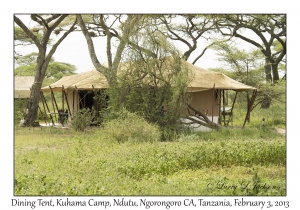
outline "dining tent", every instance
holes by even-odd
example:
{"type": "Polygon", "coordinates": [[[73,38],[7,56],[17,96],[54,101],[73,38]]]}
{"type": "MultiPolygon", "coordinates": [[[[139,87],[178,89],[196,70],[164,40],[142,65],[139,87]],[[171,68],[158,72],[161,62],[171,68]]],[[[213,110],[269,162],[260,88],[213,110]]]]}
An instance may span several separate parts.
{"type": "MultiPolygon", "coordinates": [[[[222,102],[221,97],[225,90],[233,90],[237,92],[246,91],[256,91],[257,88],[243,84],[229,77],[222,73],[213,72],[196,66],[190,63],[186,62],[188,70],[191,75],[191,80],[187,88],[187,92],[190,93],[190,97],[189,105],[192,109],[194,114],[196,112],[204,115],[215,123],[221,123],[221,118],[225,116],[226,108],[222,102]]],[[[92,100],[95,95],[95,90],[105,89],[109,88],[108,82],[103,74],[94,69],[92,70],[69,76],[65,76],[56,82],[46,87],[41,88],[43,92],[62,92],[65,96],[66,101],[68,105],[68,111],[70,115],[81,108],[90,107],[95,105],[95,101],[92,100]]],[[[225,124],[225,117],[224,122],[225,124]]]]}

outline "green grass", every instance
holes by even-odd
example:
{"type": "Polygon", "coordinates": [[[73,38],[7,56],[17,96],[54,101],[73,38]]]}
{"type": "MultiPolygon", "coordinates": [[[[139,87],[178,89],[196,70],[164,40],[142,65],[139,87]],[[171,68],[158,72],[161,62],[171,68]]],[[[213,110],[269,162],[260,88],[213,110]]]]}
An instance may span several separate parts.
{"type": "Polygon", "coordinates": [[[128,141],[120,144],[116,141],[107,139],[100,130],[91,130],[81,133],[68,130],[49,128],[15,128],[15,140],[14,189],[15,195],[278,195],[286,195],[286,146],[285,136],[277,133],[271,128],[262,129],[258,126],[251,127],[249,126],[244,129],[237,129],[229,128],[211,132],[183,134],[172,142],[140,143],[128,141]]]}

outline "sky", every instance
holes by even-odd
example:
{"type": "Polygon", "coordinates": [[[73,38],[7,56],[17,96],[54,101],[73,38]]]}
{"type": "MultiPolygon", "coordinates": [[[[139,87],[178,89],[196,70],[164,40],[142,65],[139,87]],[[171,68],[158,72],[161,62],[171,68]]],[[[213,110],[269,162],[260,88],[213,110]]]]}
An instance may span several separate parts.
{"type": "MultiPolygon", "coordinates": [[[[75,31],[69,34],[58,47],[53,57],[54,57],[55,61],[69,63],[76,66],[76,72],[78,73],[94,69],[94,67],[90,58],[86,41],[84,35],[80,32],[75,31]]],[[[204,69],[221,67],[223,65],[218,60],[215,51],[208,49],[202,57],[194,64],[204,69]]],[[[99,38],[93,38],[95,48],[99,61],[103,63],[107,61],[106,51],[106,38],[103,37],[99,38]]],[[[20,46],[16,47],[15,50],[23,55],[33,52],[37,52],[37,47],[34,45],[24,47],[20,46]]],[[[192,59],[197,57],[204,48],[208,45],[203,39],[199,39],[198,49],[192,53],[189,62],[192,62],[192,59]]],[[[28,15],[17,15],[26,25],[31,27],[35,25],[35,21],[31,21],[28,15]]],[[[253,46],[241,40],[237,40],[238,47],[245,50],[256,49],[253,46]]],[[[188,48],[181,43],[176,42],[182,52],[188,48]]],[[[251,37],[255,39],[257,37],[253,36],[251,37]]],[[[247,35],[250,36],[249,32],[247,35]]]]}
{"type": "MultiPolygon", "coordinates": [[[[268,196],[264,197],[247,197],[247,200],[253,200],[274,201],[279,200],[286,201],[290,201],[290,209],[299,209],[300,205],[299,198],[299,193],[300,185],[299,178],[300,174],[299,163],[299,132],[298,112],[300,105],[298,98],[298,87],[300,75],[299,66],[298,39],[299,15],[297,1],[288,1],[284,2],[277,0],[253,0],[249,1],[231,0],[230,1],[218,0],[203,3],[199,0],[187,1],[172,1],[172,5],[167,1],[158,0],[146,1],[141,4],[140,2],[131,0],[121,1],[83,1],[75,2],[56,0],[42,2],[37,0],[15,1],[11,1],[3,1],[0,8],[1,12],[0,25],[1,25],[0,42],[1,49],[0,53],[1,63],[1,80],[0,87],[2,91],[2,99],[0,105],[1,118],[0,122],[1,134],[0,159],[1,171],[0,188],[0,206],[4,209],[19,209],[11,206],[11,199],[13,198],[14,156],[13,98],[13,69],[14,65],[13,56],[13,15],[19,13],[99,13],[190,13],[287,13],[288,20],[287,57],[287,67],[289,71],[287,78],[287,172],[287,196],[277,197],[268,196]]],[[[88,50],[82,46],[76,50],[71,50],[70,46],[78,46],[84,44],[80,40],[75,38],[68,43],[64,43],[67,50],[63,50],[64,46],[60,46],[54,57],[57,61],[68,62],[75,65],[80,72],[94,68],[89,59],[81,53],[88,50]]],[[[207,64],[197,63],[198,67],[211,68],[213,60],[207,64]]],[[[233,208],[230,209],[250,209],[248,208],[233,208]]],[[[26,199],[31,199],[31,197],[26,197],[26,199]]],[[[217,207],[207,209],[217,209],[217,207]]]]}

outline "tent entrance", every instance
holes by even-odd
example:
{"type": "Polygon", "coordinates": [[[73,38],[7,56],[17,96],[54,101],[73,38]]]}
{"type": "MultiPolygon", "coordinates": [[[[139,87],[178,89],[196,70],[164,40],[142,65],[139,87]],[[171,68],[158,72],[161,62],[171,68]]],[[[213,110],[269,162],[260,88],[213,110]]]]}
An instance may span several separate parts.
{"type": "Polygon", "coordinates": [[[80,104],[79,103],[79,107],[80,109],[87,108],[92,109],[95,105],[98,102],[94,101],[95,93],[92,91],[86,91],[88,90],[80,91],[82,90],[78,91],[80,104]]]}

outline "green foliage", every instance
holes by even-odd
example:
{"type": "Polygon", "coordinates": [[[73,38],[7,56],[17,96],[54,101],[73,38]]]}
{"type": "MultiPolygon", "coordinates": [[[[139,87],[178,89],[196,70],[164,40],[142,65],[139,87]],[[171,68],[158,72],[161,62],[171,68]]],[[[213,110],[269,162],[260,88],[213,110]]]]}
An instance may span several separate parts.
{"type": "Polygon", "coordinates": [[[119,143],[128,141],[135,142],[154,142],[159,141],[160,137],[160,131],[158,126],[154,124],[148,122],[142,117],[134,113],[129,112],[123,107],[119,112],[115,113],[111,113],[110,115],[111,120],[106,121],[103,126],[104,126],[102,132],[109,140],[113,140],[119,143]]]}
{"type": "Polygon", "coordinates": [[[265,98],[266,96],[269,98],[274,102],[278,102],[282,104],[286,104],[286,80],[279,80],[274,84],[266,83],[262,83],[260,86],[260,94],[257,100],[259,102],[265,98]]]}
{"type": "Polygon", "coordinates": [[[27,103],[28,100],[24,98],[25,99],[21,98],[18,98],[14,99],[14,124],[19,124],[21,119],[24,119],[25,118],[27,103]]]}
{"type": "Polygon", "coordinates": [[[218,69],[210,69],[215,70],[224,73],[230,77],[240,82],[244,83],[248,85],[255,86],[259,83],[265,79],[264,70],[264,59],[263,55],[260,50],[255,50],[247,51],[238,49],[233,42],[230,43],[226,42],[222,42],[213,46],[214,50],[216,50],[220,60],[225,67],[218,69]]]}
{"type": "MultiPolygon", "coordinates": [[[[45,79],[51,80],[51,82],[55,82],[56,81],[64,76],[66,76],[74,74],[76,70],[76,66],[67,63],[61,62],[57,62],[52,58],[49,64],[46,72],[45,79]]],[[[30,53],[30,54],[20,57],[17,62],[16,62],[19,66],[15,68],[14,72],[14,76],[34,76],[36,72],[36,58],[37,60],[38,53],[30,53]]]]}
{"type": "Polygon", "coordinates": [[[81,109],[78,111],[74,112],[73,117],[71,122],[71,126],[74,130],[79,131],[85,131],[85,129],[93,123],[93,119],[94,119],[96,114],[95,114],[94,110],[92,110],[84,108],[85,109],[81,109]]]}
{"type": "Polygon", "coordinates": [[[72,130],[51,128],[23,128],[15,127],[14,190],[15,195],[61,195],[124,195],[195,195],[199,196],[212,195],[243,196],[248,195],[271,196],[281,196],[286,195],[286,145],[285,138],[279,134],[271,138],[263,139],[254,135],[254,130],[230,130],[219,132],[193,133],[183,141],[149,143],[145,142],[136,143],[129,141],[119,144],[115,141],[109,140],[103,130],[90,130],[84,133],[79,133],[72,130]],[[220,188],[221,184],[229,186],[237,186],[236,190],[229,188],[220,188]],[[258,188],[259,185],[269,187],[264,189],[258,188]],[[221,140],[219,136],[225,136],[221,140]]]}
{"type": "Polygon", "coordinates": [[[22,44],[24,45],[33,44],[32,38],[31,40],[26,33],[19,27],[14,27],[14,42],[15,40],[16,44],[20,44],[18,45],[22,44]]]}
{"type": "Polygon", "coordinates": [[[132,45],[128,46],[123,59],[127,61],[123,63],[119,66],[118,83],[112,87],[109,88],[108,92],[110,99],[109,104],[112,110],[117,111],[124,106],[129,111],[144,117],[148,122],[157,124],[163,132],[163,134],[178,130],[179,120],[186,106],[186,91],[190,76],[184,61],[174,45],[166,40],[168,39],[153,28],[150,24],[145,26],[140,32],[132,35],[131,38],[135,43],[139,43],[139,47],[132,45]]]}
{"type": "Polygon", "coordinates": [[[168,175],[186,169],[196,170],[204,167],[223,166],[221,167],[242,166],[251,167],[255,165],[263,165],[267,166],[271,164],[285,165],[286,159],[286,151],[284,142],[282,144],[261,141],[257,142],[227,142],[219,141],[203,143],[199,143],[193,141],[193,143],[189,143],[184,146],[173,145],[152,147],[152,151],[148,149],[141,149],[135,152],[133,151],[126,157],[127,161],[118,167],[118,171],[125,175],[135,179],[140,179],[146,176],[150,176],[155,174],[168,175]]]}

